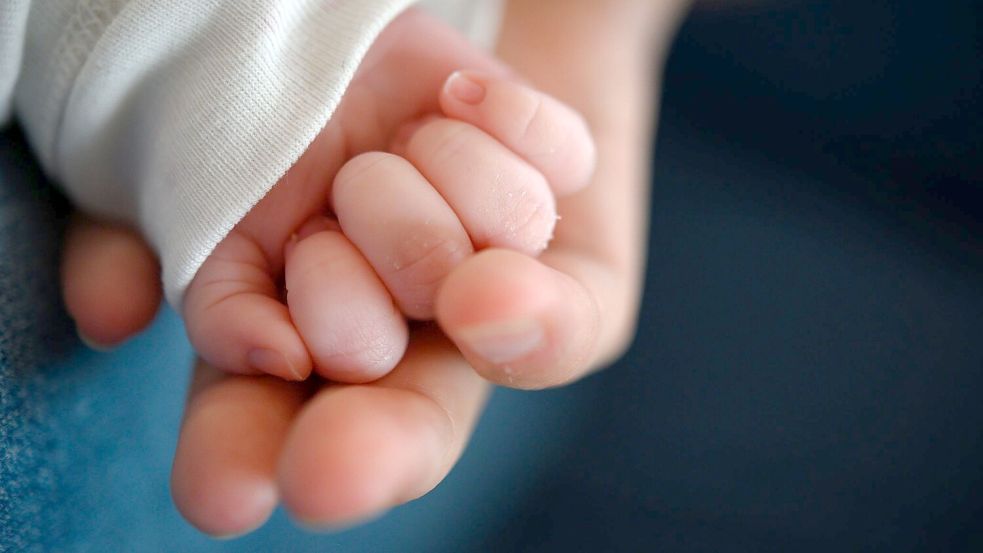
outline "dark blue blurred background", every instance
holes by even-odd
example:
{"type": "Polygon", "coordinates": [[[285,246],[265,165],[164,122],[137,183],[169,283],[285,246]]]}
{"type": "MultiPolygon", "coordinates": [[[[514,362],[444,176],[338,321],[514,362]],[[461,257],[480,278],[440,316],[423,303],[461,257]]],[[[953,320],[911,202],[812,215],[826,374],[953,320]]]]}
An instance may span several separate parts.
{"type": "Polygon", "coordinates": [[[744,7],[701,6],[685,25],[670,61],[656,160],[650,268],[639,339],[629,357],[610,370],[552,398],[585,406],[565,424],[566,446],[539,470],[534,491],[476,543],[486,550],[616,551],[909,550],[983,551],[983,57],[981,3],[965,1],[820,1],[753,2],[744,7]]]}

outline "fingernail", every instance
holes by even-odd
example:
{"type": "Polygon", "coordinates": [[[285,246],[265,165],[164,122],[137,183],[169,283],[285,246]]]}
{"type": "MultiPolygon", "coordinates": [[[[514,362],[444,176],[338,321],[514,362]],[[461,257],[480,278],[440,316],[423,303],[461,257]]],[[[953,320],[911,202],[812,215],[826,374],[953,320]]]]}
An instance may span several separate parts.
{"type": "Polygon", "coordinates": [[[341,231],[340,226],[336,220],[323,215],[316,215],[307,219],[303,225],[292,234],[291,240],[295,242],[301,241],[315,234],[326,231],[341,231]]]}
{"type": "Polygon", "coordinates": [[[524,357],[540,347],[543,341],[544,333],[542,326],[535,319],[519,319],[511,321],[496,323],[491,323],[462,329],[457,334],[457,338],[463,342],[466,347],[487,361],[496,364],[510,363],[524,357]]]}
{"type": "Polygon", "coordinates": [[[486,92],[484,86],[462,72],[459,71],[452,74],[448,79],[446,85],[446,90],[451,96],[464,103],[472,105],[478,105],[484,100],[486,92]]]}
{"type": "Polygon", "coordinates": [[[278,496],[276,488],[271,484],[267,485],[263,485],[249,498],[242,498],[238,507],[243,508],[243,501],[252,504],[252,508],[260,513],[260,516],[254,517],[254,522],[240,529],[224,533],[211,533],[210,537],[219,541],[231,541],[245,536],[253,532],[263,526],[269,519],[278,501],[278,496]]]}
{"type": "Polygon", "coordinates": [[[328,523],[310,519],[306,519],[298,517],[293,518],[296,525],[310,532],[323,534],[343,532],[359,526],[363,526],[376,521],[388,514],[389,510],[386,509],[367,515],[358,516],[350,519],[338,520],[328,523]]]}
{"type": "Polygon", "coordinates": [[[252,368],[262,373],[280,377],[289,380],[302,380],[304,379],[283,354],[275,350],[264,348],[257,348],[249,352],[248,357],[248,362],[252,368]]]}
{"type": "Polygon", "coordinates": [[[95,351],[104,353],[112,351],[116,347],[112,344],[102,344],[83,333],[80,328],[76,328],[77,335],[80,341],[90,349],[95,351]]]}

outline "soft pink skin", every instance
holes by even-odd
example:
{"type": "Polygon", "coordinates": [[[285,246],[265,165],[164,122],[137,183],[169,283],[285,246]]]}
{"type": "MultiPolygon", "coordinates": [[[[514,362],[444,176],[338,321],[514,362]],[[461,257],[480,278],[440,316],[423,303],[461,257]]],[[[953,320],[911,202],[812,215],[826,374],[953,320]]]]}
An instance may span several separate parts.
{"type": "MultiPolygon", "coordinates": [[[[199,362],[188,403],[172,474],[174,502],[190,523],[217,537],[241,534],[262,525],[280,500],[300,521],[319,526],[346,524],[372,516],[427,492],[446,475],[464,448],[489,388],[472,366],[490,381],[530,388],[560,384],[592,371],[622,351],[632,332],[638,301],[649,128],[650,74],[657,64],[647,53],[664,54],[682,2],[512,0],[502,36],[501,55],[520,71],[586,114],[597,139],[597,167],[592,186],[557,203],[563,218],[547,251],[537,259],[497,248],[465,258],[436,289],[435,310],[443,331],[458,343],[453,343],[432,327],[411,331],[406,355],[386,377],[366,385],[291,383],[276,378],[232,375],[199,362]],[[497,363],[479,356],[467,343],[490,325],[516,329],[515,320],[539,326],[541,345],[513,362],[497,363]],[[641,40],[650,29],[660,29],[659,40],[641,40]]],[[[160,299],[156,260],[133,232],[81,218],[69,229],[63,263],[65,300],[81,334],[115,344],[148,324],[160,299]],[[127,302],[134,294],[147,301],[127,302]]],[[[544,161],[507,138],[507,131],[477,124],[545,175],[556,193],[565,190],[563,182],[544,161]]],[[[316,219],[298,230],[304,239],[334,227],[316,219]]],[[[262,286],[261,256],[240,269],[262,286]]],[[[453,240],[461,240],[450,216],[434,213],[453,240]]],[[[472,121],[445,104],[445,115],[472,121]]],[[[405,148],[408,139],[397,134],[395,149],[405,148]]],[[[271,239],[264,249],[294,243],[271,239]]],[[[418,209],[432,209],[427,199],[418,209]]]]}
{"type": "Polygon", "coordinates": [[[215,249],[187,290],[182,309],[191,341],[204,360],[228,372],[276,375],[291,380],[303,380],[313,370],[330,380],[353,383],[372,381],[393,369],[405,350],[408,332],[403,316],[432,320],[438,285],[477,248],[500,247],[535,256],[546,248],[556,222],[555,190],[568,194],[587,185],[594,161],[593,145],[584,122],[573,110],[511,79],[499,64],[435,21],[411,11],[394,22],[373,46],[335,115],[303,157],[215,249]],[[301,237],[285,264],[285,249],[306,221],[331,210],[345,233],[301,237]],[[481,93],[463,101],[453,94],[467,80],[447,78],[460,68],[468,68],[481,85],[470,89],[481,93]],[[286,303],[277,284],[285,273],[286,303]]]}

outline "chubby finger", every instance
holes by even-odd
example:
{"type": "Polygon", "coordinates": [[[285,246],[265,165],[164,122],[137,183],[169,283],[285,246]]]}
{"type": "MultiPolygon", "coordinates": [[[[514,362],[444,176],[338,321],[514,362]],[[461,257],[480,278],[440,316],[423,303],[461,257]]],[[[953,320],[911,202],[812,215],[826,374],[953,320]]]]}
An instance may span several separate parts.
{"type": "Polygon", "coordinates": [[[457,71],[448,78],[440,94],[440,105],[445,115],[474,125],[499,141],[523,158],[544,175],[558,196],[568,195],[587,185],[594,170],[596,155],[594,143],[586,123],[581,115],[555,98],[513,80],[473,71],[457,71]]]}
{"type": "Polygon", "coordinates": [[[75,215],[66,232],[61,268],[62,289],[66,308],[75,321],[80,337],[92,346],[100,349],[113,347],[144,328],[153,320],[161,301],[160,269],[155,256],[145,242],[132,230],[119,226],[101,223],[83,215],[75,215]]]}
{"type": "Polygon", "coordinates": [[[425,121],[412,133],[405,147],[405,156],[421,172],[452,208],[467,231],[476,248],[495,247],[507,248],[535,256],[544,250],[551,239],[556,222],[556,205],[554,196],[542,174],[498,141],[472,125],[451,119],[436,118],[425,121]]]}
{"type": "Polygon", "coordinates": [[[469,237],[452,209],[415,168],[403,158],[386,153],[370,153],[359,156],[348,162],[336,176],[332,192],[334,209],[345,235],[356,245],[383,281],[404,314],[409,317],[422,320],[433,318],[433,305],[438,285],[451,270],[474,251],[469,237]]]}
{"type": "Polygon", "coordinates": [[[288,380],[303,380],[311,373],[312,363],[304,343],[294,326],[286,305],[280,299],[280,293],[267,258],[259,244],[249,236],[234,229],[218,246],[201,267],[188,288],[183,301],[183,313],[189,338],[196,351],[210,364],[226,372],[244,374],[269,374],[288,380]]]}
{"type": "Polygon", "coordinates": [[[228,375],[199,361],[176,449],[171,478],[171,493],[178,509],[189,522],[207,534],[219,537],[229,537],[246,533],[264,524],[278,503],[278,494],[275,481],[275,469],[282,445],[294,416],[306,398],[305,386],[274,378],[228,375]]]}
{"type": "Polygon", "coordinates": [[[326,378],[341,382],[366,382],[379,378],[395,367],[406,348],[408,332],[406,323],[383,284],[362,255],[343,234],[326,229],[303,238],[288,248],[285,278],[290,315],[311,354],[317,372],[326,378]]]}
{"type": "Polygon", "coordinates": [[[366,519],[425,494],[445,477],[459,457],[470,436],[487,394],[488,386],[475,374],[450,343],[432,328],[416,331],[406,356],[391,374],[369,385],[332,386],[323,390],[308,403],[300,414],[285,444],[278,471],[281,494],[285,506],[299,521],[316,526],[348,525],[366,519]]]}
{"type": "Polygon", "coordinates": [[[560,385],[573,381],[592,369],[603,356],[617,347],[612,325],[603,326],[601,305],[612,305],[597,287],[606,285],[601,267],[593,269],[579,260],[569,260],[550,251],[539,260],[504,250],[487,250],[476,255],[460,266],[447,279],[438,296],[437,321],[479,373],[492,382],[515,388],[535,389],[560,385]]]}

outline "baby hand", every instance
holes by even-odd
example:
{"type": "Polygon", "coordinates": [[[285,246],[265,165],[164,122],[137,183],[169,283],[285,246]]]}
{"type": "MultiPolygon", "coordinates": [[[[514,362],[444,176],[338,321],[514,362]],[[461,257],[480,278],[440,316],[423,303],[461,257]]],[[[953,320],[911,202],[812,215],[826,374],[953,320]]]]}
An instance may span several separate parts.
{"type": "MultiPolygon", "coordinates": [[[[293,380],[305,379],[313,370],[330,380],[362,383],[386,375],[402,357],[407,343],[407,319],[433,320],[440,286],[456,267],[476,251],[499,247],[535,257],[547,247],[557,218],[555,198],[586,186],[594,164],[594,147],[582,118],[559,102],[518,82],[490,57],[432,19],[412,11],[395,20],[374,45],[331,121],[298,162],[213,251],[187,290],[182,308],[191,342],[206,360],[225,371],[270,374],[293,380]]],[[[507,334],[527,329],[498,329],[498,333],[476,328],[468,341],[479,356],[499,364],[534,353],[536,340],[509,340],[507,334]]],[[[496,298],[449,297],[447,312],[495,309],[496,298]]],[[[503,278],[490,267],[488,273],[467,278],[503,278]]]]}

